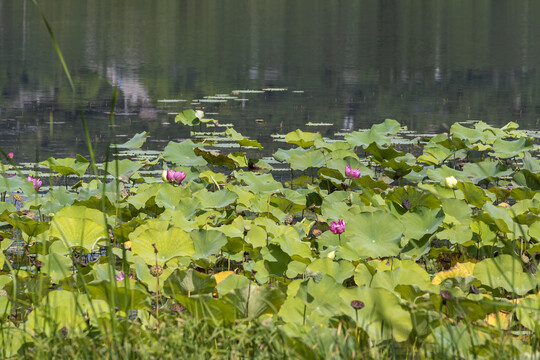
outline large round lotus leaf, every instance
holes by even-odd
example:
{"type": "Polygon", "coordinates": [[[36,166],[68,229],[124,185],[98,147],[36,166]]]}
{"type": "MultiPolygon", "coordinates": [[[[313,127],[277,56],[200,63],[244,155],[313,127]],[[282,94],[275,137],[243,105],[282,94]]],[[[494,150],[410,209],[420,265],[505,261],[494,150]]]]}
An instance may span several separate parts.
{"type": "Polygon", "coordinates": [[[130,238],[132,242],[132,251],[134,255],[139,255],[148,265],[154,265],[157,261],[160,265],[164,265],[168,261],[176,257],[191,256],[195,253],[194,244],[188,233],[184,232],[181,228],[172,227],[167,230],[163,230],[147,229],[139,234],[130,233],[130,238]],[[158,251],[157,256],[154,252],[154,247],[154,243],[158,251]]]}
{"type": "Polygon", "coordinates": [[[51,277],[51,281],[58,284],[61,280],[66,278],[72,275],[72,262],[70,258],[54,253],[49,253],[48,255],[38,256],[38,260],[42,262],[42,265],[40,271],[45,274],[49,275],[51,277]]]}
{"type": "Polygon", "coordinates": [[[218,152],[212,151],[206,151],[199,148],[194,148],[193,151],[197,156],[202,156],[205,161],[210,164],[217,166],[226,166],[230,169],[235,169],[236,165],[234,161],[226,155],[218,152]]]}
{"type": "Polygon", "coordinates": [[[90,163],[87,159],[80,155],[77,155],[76,159],[71,158],[57,159],[52,157],[40,163],[40,164],[49,168],[54,171],[59,173],[65,176],[73,174],[81,176],[85,173],[90,163]]]}
{"type": "Polygon", "coordinates": [[[477,278],[484,285],[488,286],[493,289],[501,287],[508,291],[512,292],[519,295],[523,295],[533,289],[537,286],[536,281],[533,276],[528,273],[523,272],[521,261],[510,255],[505,254],[494,258],[484,259],[474,267],[473,276],[477,278]]]}
{"type": "Polygon", "coordinates": [[[302,282],[299,286],[295,297],[300,299],[306,305],[311,309],[316,309],[323,314],[327,316],[331,316],[339,314],[339,309],[340,305],[339,301],[336,301],[336,296],[343,288],[343,286],[337,282],[334,278],[328,275],[323,275],[315,279],[314,277],[302,282]]]}
{"type": "Polygon", "coordinates": [[[289,163],[292,169],[303,171],[309,168],[317,168],[325,165],[325,159],[323,154],[318,150],[313,149],[302,154],[292,155],[289,160],[289,163]]]}
{"type": "Polygon", "coordinates": [[[376,212],[363,213],[346,218],[346,225],[345,232],[341,235],[342,239],[341,255],[344,259],[353,260],[369,257],[375,258],[379,257],[394,256],[398,255],[401,249],[400,242],[404,228],[400,221],[394,216],[382,211],[374,211],[376,212]]]}
{"type": "Polygon", "coordinates": [[[169,142],[165,148],[163,153],[163,157],[167,162],[171,162],[177,165],[188,166],[206,166],[206,161],[202,158],[196,155],[192,150],[197,147],[202,147],[202,145],[194,143],[190,140],[186,140],[181,143],[169,142]]]}
{"type": "Polygon", "coordinates": [[[277,288],[271,288],[267,286],[259,286],[254,283],[229,291],[222,297],[224,303],[229,303],[235,310],[236,314],[235,318],[242,318],[255,319],[264,314],[273,314],[278,312],[285,299],[284,294],[277,288]]]}
{"type": "Polygon", "coordinates": [[[122,144],[118,144],[115,146],[119,148],[132,149],[139,149],[146,142],[147,136],[150,134],[145,131],[138,133],[132,138],[126,142],[122,144]]]}
{"type": "Polygon", "coordinates": [[[503,140],[499,138],[493,144],[493,152],[489,155],[500,158],[505,159],[511,158],[517,156],[522,153],[533,150],[534,146],[530,139],[522,138],[516,140],[510,141],[503,140]]]}
{"type": "Polygon", "coordinates": [[[197,231],[192,231],[190,235],[193,241],[195,252],[193,256],[194,260],[205,258],[220,253],[222,247],[227,244],[227,239],[225,235],[221,232],[214,230],[199,230],[197,231]]]}
{"type": "MultiPolygon", "coordinates": [[[[156,193],[156,197],[155,201],[157,205],[167,208],[173,209],[179,205],[181,201],[185,201],[189,202],[193,199],[191,196],[191,192],[187,188],[180,186],[174,186],[170,184],[160,184],[156,193]]],[[[189,204],[193,206],[195,204],[189,204]]]]}
{"type": "Polygon", "coordinates": [[[540,190],[540,174],[537,174],[525,169],[523,169],[516,173],[513,179],[513,181],[516,185],[524,187],[534,191],[540,190]]]}
{"type": "Polygon", "coordinates": [[[459,182],[457,185],[458,189],[462,192],[467,203],[474,206],[478,208],[482,208],[484,204],[488,201],[490,201],[490,197],[487,196],[483,189],[480,188],[471,183],[465,182],[459,182]]]}
{"type": "Polygon", "coordinates": [[[187,109],[178,114],[175,118],[175,123],[181,123],[185,125],[192,126],[200,124],[200,120],[199,116],[201,117],[205,115],[202,113],[196,112],[195,110],[191,109],[187,109]]]}
{"type": "Polygon", "coordinates": [[[215,279],[213,276],[194,271],[192,268],[185,271],[176,270],[169,276],[165,282],[164,289],[166,294],[175,298],[178,296],[190,296],[200,294],[212,294],[217,284],[215,279]]]}
{"type": "Polygon", "coordinates": [[[311,254],[310,243],[301,241],[300,237],[298,233],[293,226],[282,226],[280,232],[276,237],[271,240],[271,243],[278,244],[284,252],[290,256],[299,256],[305,258],[310,258],[311,254]]]}
{"type": "Polygon", "coordinates": [[[285,137],[285,141],[289,143],[295,144],[304,148],[307,148],[313,145],[316,140],[322,140],[322,137],[320,133],[304,132],[298,129],[294,131],[289,133],[285,137]]]}
{"type": "Polygon", "coordinates": [[[214,192],[210,192],[205,190],[198,192],[195,196],[200,202],[202,206],[206,209],[216,209],[225,207],[230,205],[234,203],[238,197],[235,193],[227,189],[223,189],[214,192]]]}
{"type": "Polygon", "coordinates": [[[128,287],[119,286],[120,282],[111,282],[107,280],[92,281],[87,286],[88,293],[91,295],[92,299],[105,300],[110,307],[114,306],[125,312],[129,310],[142,309],[146,308],[149,304],[149,299],[148,294],[143,285],[135,282],[130,282],[128,287]]]}
{"type": "Polygon", "coordinates": [[[128,159],[123,159],[123,160],[104,163],[101,167],[104,171],[106,169],[107,173],[111,174],[113,177],[118,178],[125,182],[128,182],[130,177],[141,168],[145,165],[143,163],[137,162],[132,161],[128,159]]]}
{"type": "Polygon", "coordinates": [[[354,267],[351,262],[347,261],[335,261],[327,257],[325,258],[321,258],[316,260],[307,266],[307,269],[314,273],[319,272],[328,275],[332,277],[339,283],[343,283],[343,281],[353,276],[354,272],[354,267]]]}
{"type": "Polygon", "coordinates": [[[235,310],[231,304],[225,302],[221,299],[213,298],[212,294],[203,294],[199,295],[194,295],[190,296],[186,295],[178,295],[174,296],[174,299],[186,307],[186,310],[197,319],[204,319],[204,321],[210,321],[215,325],[232,324],[235,320],[235,310]]]}
{"type": "Polygon", "coordinates": [[[21,230],[27,235],[33,237],[37,236],[49,229],[49,223],[36,221],[26,216],[21,216],[17,213],[13,213],[4,219],[13,227],[21,230]]]}
{"type": "Polygon", "coordinates": [[[239,133],[231,127],[228,127],[226,131],[225,130],[226,135],[230,137],[235,141],[241,146],[248,147],[255,147],[261,150],[262,146],[259,142],[255,140],[251,140],[245,137],[239,133]]]}
{"type": "Polygon", "coordinates": [[[354,288],[344,289],[338,294],[342,301],[340,305],[340,310],[354,321],[358,320],[358,325],[366,331],[370,338],[375,341],[379,341],[391,339],[398,341],[405,341],[409,336],[413,328],[410,313],[404,309],[400,304],[400,299],[389,291],[384,289],[369,288],[368,285],[354,288]],[[364,308],[355,311],[351,305],[351,301],[360,301],[364,303],[364,308]]]}
{"type": "Polygon", "coordinates": [[[471,214],[472,216],[472,211],[465,201],[459,199],[453,198],[443,198],[441,200],[443,209],[445,216],[444,223],[448,224],[457,225],[468,225],[472,223],[471,214]]]}
{"type": "Polygon", "coordinates": [[[349,193],[344,191],[334,191],[329,195],[324,198],[321,206],[322,214],[325,218],[337,220],[341,218],[349,211],[350,207],[345,200],[349,197],[349,193]]]}
{"type": "Polygon", "coordinates": [[[481,215],[481,219],[487,223],[496,225],[500,231],[508,233],[514,231],[514,221],[510,215],[509,211],[505,208],[494,205],[490,203],[486,203],[483,208],[483,211],[481,215]]]}
{"type": "Polygon", "coordinates": [[[108,234],[105,225],[103,213],[97,210],[78,206],[70,206],[61,210],[56,214],[51,222],[50,236],[55,237],[63,241],[69,247],[83,248],[87,251],[94,249],[98,242],[103,239],[108,238],[108,234]]]}
{"type": "Polygon", "coordinates": [[[429,290],[431,287],[431,283],[429,274],[422,267],[412,260],[402,260],[404,261],[395,260],[391,270],[385,271],[377,271],[374,275],[370,283],[370,287],[377,288],[384,288],[388,290],[393,291],[396,286],[401,285],[414,285],[424,290],[429,290]]]}
{"type": "Polygon", "coordinates": [[[512,170],[497,161],[491,160],[487,160],[479,162],[471,163],[466,163],[463,167],[463,174],[470,178],[475,183],[476,183],[484,179],[500,178],[511,174],[512,170]]]}
{"type": "Polygon", "coordinates": [[[444,213],[439,209],[432,209],[422,206],[418,206],[403,215],[400,219],[405,229],[404,234],[406,239],[420,239],[425,235],[434,233],[442,223],[444,218],[444,213]]]}
{"type": "Polygon", "coordinates": [[[516,314],[518,320],[521,325],[528,329],[532,330],[537,329],[540,325],[540,296],[537,294],[528,296],[517,303],[516,314]]]}

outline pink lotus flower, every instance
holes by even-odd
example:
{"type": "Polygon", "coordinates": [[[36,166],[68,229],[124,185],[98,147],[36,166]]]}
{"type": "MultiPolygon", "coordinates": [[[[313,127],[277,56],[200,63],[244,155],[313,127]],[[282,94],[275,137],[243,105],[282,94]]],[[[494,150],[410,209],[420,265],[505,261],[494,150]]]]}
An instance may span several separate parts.
{"type": "Polygon", "coordinates": [[[359,178],[361,174],[360,169],[354,169],[349,165],[347,165],[345,170],[345,174],[347,178],[352,179],[352,178],[357,179],[359,178]]]}
{"type": "Polygon", "coordinates": [[[13,152],[9,152],[11,153],[7,153],[9,154],[7,155],[9,159],[13,159],[14,155],[13,152]]]}
{"type": "MultiPolygon", "coordinates": [[[[115,278],[118,281],[124,280],[125,276],[123,272],[121,272],[120,275],[116,275],[115,278]]],[[[129,279],[132,279],[133,277],[133,275],[129,275],[129,279]]]]}
{"type": "Polygon", "coordinates": [[[34,188],[36,191],[39,190],[42,184],[42,180],[41,180],[38,178],[34,178],[28,175],[27,180],[33,183],[34,188]]]}
{"type": "Polygon", "coordinates": [[[180,184],[185,178],[186,176],[185,172],[172,170],[168,169],[170,170],[164,170],[162,174],[162,177],[165,182],[172,182],[180,184]]]}
{"type": "Polygon", "coordinates": [[[339,222],[332,222],[329,228],[331,232],[338,235],[344,232],[345,230],[345,221],[342,219],[341,219],[337,221],[339,222]]]}

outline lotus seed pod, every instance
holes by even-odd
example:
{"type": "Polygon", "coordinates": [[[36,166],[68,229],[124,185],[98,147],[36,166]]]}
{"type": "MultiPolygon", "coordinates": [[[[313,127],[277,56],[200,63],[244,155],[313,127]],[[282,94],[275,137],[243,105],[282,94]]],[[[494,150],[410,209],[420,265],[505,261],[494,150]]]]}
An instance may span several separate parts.
{"type": "Polygon", "coordinates": [[[290,225],[292,224],[294,219],[293,215],[289,214],[285,219],[284,222],[286,225],[290,225]]]}
{"type": "Polygon", "coordinates": [[[164,268],[160,265],[154,265],[150,268],[150,272],[154,277],[161,276],[163,273],[164,268]]]}

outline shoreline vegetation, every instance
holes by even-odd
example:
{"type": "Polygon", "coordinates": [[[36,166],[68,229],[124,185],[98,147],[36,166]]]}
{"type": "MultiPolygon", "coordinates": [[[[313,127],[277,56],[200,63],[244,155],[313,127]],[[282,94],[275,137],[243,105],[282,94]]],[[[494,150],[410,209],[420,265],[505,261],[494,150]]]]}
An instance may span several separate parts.
{"type": "Polygon", "coordinates": [[[206,120],[202,111],[184,110],[175,121],[190,126],[205,124],[209,131],[193,133],[193,139],[168,143],[163,152],[146,154],[142,149],[148,134],[141,132],[125,143],[113,146],[114,157],[91,170],[91,162],[83,157],[44,160],[29,171],[16,166],[17,154],[5,153],[0,181],[0,248],[0,352],[3,357],[69,357],[144,358],[181,356],[195,358],[430,358],[537,355],[540,296],[538,290],[540,166],[532,132],[520,131],[514,122],[498,129],[482,122],[453,125],[447,135],[414,136],[392,119],[345,135],[342,140],[326,139],[319,134],[297,130],[283,136],[284,147],[273,154],[274,162],[247,158],[245,150],[260,148],[258,142],[244,137],[230,127],[221,135],[215,133],[215,120],[206,120]],[[239,148],[227,154],[215,151],[218,135],[233,141],[239,148]],[[409,134],[411,152],[401,152],[403,134],[409,134]],[[290,179],[274,180],[275,172],[290,173],[290,179]]]}

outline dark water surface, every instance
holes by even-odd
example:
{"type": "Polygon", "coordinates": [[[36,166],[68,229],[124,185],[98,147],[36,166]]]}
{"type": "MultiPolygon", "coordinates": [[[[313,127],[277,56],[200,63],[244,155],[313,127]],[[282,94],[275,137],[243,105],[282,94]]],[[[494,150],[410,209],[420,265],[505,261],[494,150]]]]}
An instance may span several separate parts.
{"type": "Polygon", "coordinates": [[[537,128],[540,107],[540,1],[532,0],[239,0],[219,1],[125,0],[105,1],[41,0],[39,4],[51,25],[72,75],[78,94],[74,97],[38,10],[31,0],[0,0],[0,148],[15,152],[19,161],[88,154],[76,103],[80,100],[99,158],[103,158],[105,145],[116,138],[120,143],[144,129],[152,134],[147,147],[161,150],[167,141],[188,137],[190,128],[174,124],[174,113],[186,108],[203,107],[222,123],[234,123],[237,131],[259,140],[268,151],[278,145],[269,135],[297,129],[320,131],[326,136],[367,127],[386,118],[393,118],[419,132],[441,131],[457,120],[480,119],[494,125],[515,121],[525,128],[537,128]],[[108,115],[113,91],[112,84],[118,87],[116,126],[111,126],[108,115]],[[218,103],[195,101],[219,94],[237,98],[218,103]],[[285,88],[289,90],[258,93],[232,93],[236,90],[260,90],[266,88],[285,88]],[[331,127],[309,127],[308,122],[333,123],[331,127]],[[186,100],[182,102],[164,102],[159,100],[186,100]]]}

